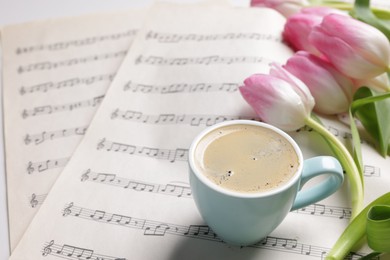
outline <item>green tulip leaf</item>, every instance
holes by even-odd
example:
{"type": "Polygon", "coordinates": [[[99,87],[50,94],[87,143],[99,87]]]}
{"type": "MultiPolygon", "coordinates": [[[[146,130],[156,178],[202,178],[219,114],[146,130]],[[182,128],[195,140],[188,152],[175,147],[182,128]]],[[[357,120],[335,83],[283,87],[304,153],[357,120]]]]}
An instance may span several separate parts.
{"type": "Polygon", "coordinates": [[[352,114],[356,116],[361,122],[366,130],[370,135],[377,143],[380,154],[385,157],[387,154],[389,146],[390,134],[390,98],[390,93],[379,93],[367,87],[360,87],[356,92],[354,96],[354,100],[351,105],[352,114]]]}
{"type": "MultiPolygon", "coordinates": [[[[337,241],[326,257],[327,260],[344,259],[348,254],[355,246],[359,244],[366,234],[368,223],[367,217],[372,208],[379,206],[385,206],[390,207],[390,192],[381,196],[372,202],[363,209],[350,223],[346,228],[337,241]]],[[[376,219],[379,217],[375,216],[376,212],[374,212],[374,218],[376,219]]],[[[384,218],[382,213],[379,214],[384,218]]],[[[389,243],[390,239],[386,241],[389,243]]],[[[372,231],[376,232],[376,229],[372,231]]],[[[382,212],[381,208],[379,211],[382,212]]],[[[371,236],[376,236],[371,234],[371,236]]],[[[389,229],[386,231],[389,232],[389,229]]]]}
{"type": "Polygon", "coordinates": [[[370,248],[376,251],[383,252],[390,252],[390,206],[386,205],[377,205],[372,207],[369,211],[367,215],[367,230],[366,228],[367,236],[367,241],[370,248]]]}
{"type": "Polygon", "coordinates": [[[352,10],[351,15],[355,18],[373,26],[384,33],[386,37],[390,40],[390,25],[388,19],[390,19],[390,15],[385,13],[380,13],[380,15],[376,16],[372,11],[370,8],[370,0],[356,0],[355,3],[353,11],[352,10]]]}

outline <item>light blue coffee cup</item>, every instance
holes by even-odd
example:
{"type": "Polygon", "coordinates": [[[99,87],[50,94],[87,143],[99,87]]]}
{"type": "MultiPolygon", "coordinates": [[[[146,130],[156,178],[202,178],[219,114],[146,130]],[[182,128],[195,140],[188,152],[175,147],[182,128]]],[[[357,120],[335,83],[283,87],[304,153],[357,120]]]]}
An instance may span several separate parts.
{"type": "MultiPolygon", "coordinates": [[[[243,246],[254,244],[260,241],[272,232],[283,220],[289,212],[317,202],[329,196],[339,189],[343,182],[343,172],[339,161],[333,157],[327,156],[319,156],[304,160],[300,148],[290,136],[281,130],[268,124],[249,120],[234,120],[224,122],[211,126],[200,133],[193,141],[189,150],[189,175],[192,194],[197,207],[203,219],[216,234],[224,241],[229,244],[243,246]],[[290,142],[299,158],[299,166],[294,176],[283,185],[269,191],[254,193],[242,193],[222,188],[207,178],[196,165],[194,159],[196,146],[202,138],[210,132],[219,128],[236,124],[244,124],[267,128],[277,133],[290,142]],[[302,186],[311,179],[320,175],[325,175],[320,182],[308,188],[301,190],[302,186]]],[[[267,169],[259,169],[260,172],[267,169]]]]}

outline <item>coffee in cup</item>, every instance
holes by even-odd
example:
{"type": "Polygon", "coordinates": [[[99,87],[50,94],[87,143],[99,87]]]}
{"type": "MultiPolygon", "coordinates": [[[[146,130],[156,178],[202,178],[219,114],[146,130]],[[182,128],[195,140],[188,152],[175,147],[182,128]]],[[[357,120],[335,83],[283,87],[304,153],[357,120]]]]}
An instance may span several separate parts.
{"type": "Polygon", "coordinates": [[[253,193],[267,191],[275,188],[289,181],[297,171],[299,164],[299,160],[298,156],[290,142],[279,134],[267,128],[262,128],[257,126],[240,124],[222,127],[210,132],[201,139],[195,149],[195,163],[197,168],[209,179],[220,187],[234,191],[246,193],[253,193]]]}
{"type": "Polygon", "coordinates": [[[334,157],[326,156],[318,156],[304,160],[300,148],[290,136],[276,127],[260,122],[248,120],[233,120],[220,123],[207,128],[194,139],[189,150],[189,172],[190,184],[193,198],[201,216],[215,233],[224,241],[230,244],[244,246],[253,244],[260,241],[272,232],[283,220],[289,212],[317,202],[329,196],[339,189],[343,181],[343,173],[340,163],[334,157]],[[306,181],[323,174],[325,178],[308,188],[303,187],[306,181]]]}

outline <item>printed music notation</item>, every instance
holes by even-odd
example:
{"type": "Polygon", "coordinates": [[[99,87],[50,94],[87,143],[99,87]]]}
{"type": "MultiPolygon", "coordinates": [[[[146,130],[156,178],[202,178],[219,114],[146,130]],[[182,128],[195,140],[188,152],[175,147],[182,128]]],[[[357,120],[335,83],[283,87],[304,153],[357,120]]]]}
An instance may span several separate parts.
{"type": "MultiPolygon", "coordinates": [[[[349,132],[343,131],[336,128],[332,126],[327,126],[327,129],[335,136],[341,138],[345,140],[345,139],[352,140],[352,134],[349,132]]],[[[360,142],[362,143],[371,144],[371,142],[362,138],[361,138],[360,142]]]]}
{"type": "Polygon", "coordinates": [[[121,51],[111,53],[99,54],[65,60],[53,62],[49,61],[36,63],[18,67],[17,71],[19,74],[26,73],[34,71],[41,71],[57,69],[63,67],[67,67],[76,65],[81,64],[85,64],[90,62],[94,62],[111,59],[122,58],[127,55],[127,50],[121,51]]]}
{"type": "MultiPolygon", "coordinates": [[[[335,136],[343,140],[347,140],[345,139],[351,140],[352,138],[352,134],[349,132],[343,131],[334,127],[335,126],[325,126],[327,129],[329,131],[335,136]]],[[[306,131],[310,132],[314,130],[313,129],[307,126],[305,126],[301,128],[295,131],[298,132],[302,132],[306,131]]],[[[361,143],[365,143],[370,144],[370,142],[366,140],[361,139],[361,143]]]]}
{"type": "Polygon", "coordinates": [[[350,219],[351,217],[351,209],[349,208],[332,206],[321,204],[313,204],[302,208],[295,211],[294,212],[302,214],[307,214],[315,216],[320,216],[337,218],[342,219],[350,219]]]}
{"type": "MultiPolygon", "coordinates": [[[[188,226],[162,222],[146,219],[137,218],[120,214],[111,213],[101,210],[97,210],[80,207],[71,202],[64,207],[62,214],[65,217],[71,216],[102,223],[116,225],[128,228],[142,230],[144,236],[158,236],[162,237],[166,235],[173,235],[212,241],[221,243],[223,241],[206,225],[190,225],[188,226]]],[[[269,236],[256,244],[249,246],[253,248],[274,250],[289,253],[304,255],[324,259],[330,248],[301,243],[296,239],[276,237],[269,236]]],[[[362,254],[351,253],[346,259],[358,259],[364,255],[362,254]]]]}
{"type": "Polygon", "coordinates": [[[55,168],[60,168],[65,167],[65,166],[68,162],[71,159],[68,157],[64,157],[66,158],[52,159],[51,159],[39,162],[32,162],[30,161],[27,166],[27,173],[30,174],[47,171],[48,170],[55,168]]]}
{"type": "Polygon", "coordinates": [[[19,91],[20,95],[24,95],[36,93],[45,93],[52,90],[56,90],[65,88],[69,88],[77,86],[84,86],[82,85],[88,86],[98,82],[106,81],[111,82],[115,76],[115,72],[111,74],[105,74],[86,77],[82,78],[78,77],[68,79],[56,82],[52,82],[52,81],[30,86],[22,86],[19,91]]]}
{"type": "Polygon", "coordinates": [[[169,114],[149,115],[138,111],[128,110],[121,110],[118,108],[113,111],[111,115],[111,119],[120,119],[134,122],[152,124],[187,124],[193,126],[198,126],[203,125],[210,126],[220,122],[241,119],[260,120],[255,118],[247,116],[240,116],[218,115],[187,115],[183,114],[181,115],[173,114],[169,114]]]}
{"type": "Polygon", "coordinates": [[[154,193],[173,196],[181,198],[187,198],[191,197],[191,190],[189,186],[181,185],[173,183],[167,184],[157,184],[134,180],[117,176],[116,174],[108,173],[102,173],[91,171],[89,168],[86,172],[81,175],[81,181],[90,181],[114,186],[135,191],[154,193]]]}
{"type": "MultiPolygon", "coordinates": [[[[371,165],[363,165],[363,175],[366,177],[380,177],[381,175],[381,170],[379,167],[371,165]]],[[[342,131],[332,126],[327,126],[326,128],[335,136],[343,139],[347,139],[351,140],[352,139],[352,135],[348,132],[342,131]]],[[[305,126],[295,131],[297,132],[301,132],[306,131],[310,132],[314,130],[313,129],[309,127],[305,126]]],[[[362,140],[361,141],[362,143],[366,143],[369,144],[369,142],[362,140]]]]}
{"type": "Polygon", "coordinates": [[[116,152],[125,153],[131,155],[135,155],[164,160],[167,160],[172,163],[176,161],[187,161],[188,153],[188,149],[176,148],[178,149],[167,149],[155,148],[143,146],[138,146],[111,141],[104,138],[97,144],[97,150],[105,150],[109,152],[116,152]]]}
{"type": "Polygon", "coordinates": [[[132,37],[136,36],[138,30],[129,30],[127,31],[104,35],[100,35],[92,36],[80,39],[58,42],[51,43],[38,45],[33,46],[21,47],[16,48],[15,53],[19,55],[41,51],[47,50],[50,51],[56,51],[68,49],[74,47],[80,47],[88,45],[91,45],[107,41],[112,41],[119,40],[123,38],[132,37]]]}
{"type": "Polygon", "coordinates": [[[61,245],[59,244],[55,244],[54,239],[49,242],[45,243],[42,252],[42,256],[46,256],[50,255],[64,259],[68,259],[87,260],[91,259],[92,260],[126,260],[126,258],[121,258],[95,253],[94,250],[89,249],[70,245],[66,244],[61,245]]]}
{"type": "Polygon", "coordinates": [[[46,115],[54,113],[68,111],[72,111],[76,109],[92,107],[95,107],[99,105],[102,101],[105,95],[101,95],[101,96],[94,97],[94,98],[76,102],[60,105],[49,105],[36,107],[32,109],[24,109],[22,113],[22,118],[25,119],[29,117],[33,117],[37,116],[46,115]]]}
{"type": "Polygon", "coordinates": [[[84,135],[86,133],[88,126],[81,126],[83,127],[79,127],[73,128],[60,130],[50,131],[46,132],[46,131],[36,134],[26,134],[24,141],[25,145],[33,144],[38,145],[43,143],[43,142],[55,139],[73,136],[84,135]]]}
{"type": "MultiPolygon", "coordinates": [[[[188,185],[186,186],[174,184],[167,184],[163,185],[159,184],[151,183],[120,177],[115,174],[111,173],[103,173],[95,172],[89,169],[81,175],[81,181],[90,181],[114,186],[131,190],[152,193],[157,193],[165,195],[169,195],[179,197],[188,198],[192,196],[190,187],[188,185]]],[[[351,215],[351,209],[349,208],[332,206],[321,204],[315,204],[304,207],[298,210],[294,211],[295,213],[306,214],[317,216],[330,217],[342,219],[350,219],[351,215]]]]}
{"type": "Polygon", "coordinates": [[[363,171],[363,173],[365,177],[380,177],[381,175],[381,169],[378,167],[370,165],[364,165],[363,168],[364,166],[363,171]]]}
{"type": "Polygon", "coordinates": [[[226,92],[230,92],[230,93],[238,91],[239,83],[227,83],[229,82],[221,83],[188,83],[190,84],[184,83],[176,83],[168,85],[162,85],[162,86],[146,84],[136,83],[129,81],[124,85],[123,90],[126,91],[146,93],[170,94],[179,93],[191,93],[212,92],[219,91],[226,92]]]}
{"type": "Polygon", "coordinates": [[[31,207],[32,208],[36,208],[37,206],[42,204],[47,196],[47,194],[36,195],[34,192],[29,199],[29,203],[31,207]]]}
{"type": "Polygon", "coordinates": [[[148,65],[171,66],[199,65],[208,65],[223,64],[228,65],[232,64],[253,63],[269,63],[273,61],[265,58],[266,57],[248,56],[221,56],[217,55],[200,57],[189,57],[171,58],[156,56],[146,56],[140,55],[135,61],[136,65],[144,64],[148,65]]]}
{"type": "Polygon", "coordinates": [[[267,34],[253,33],[235,33],[213,34],[196,34],[192,33],[188,34],[181,34],[163,33],[159,32],[149,31],[144,38],[147,40],[156,40],[162,43],[174,43],[190,41],[195,41],[199,42],[208,41],[212,41],[235,40],[259,40],[266,41],[281,42],[281,38],[280,35],[267,34]]]}

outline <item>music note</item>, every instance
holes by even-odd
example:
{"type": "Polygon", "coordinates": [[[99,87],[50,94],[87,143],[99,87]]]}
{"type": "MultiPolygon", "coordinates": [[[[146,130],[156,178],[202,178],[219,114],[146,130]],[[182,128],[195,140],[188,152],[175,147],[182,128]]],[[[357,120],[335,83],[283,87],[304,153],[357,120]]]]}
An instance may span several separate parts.
{"type": "Polygon", "coordinates": [[[184,193],[185,189],[187,192],[186,194],[188,195],[188,192],[189,188],[187,187],[180,186],[169,184],[167,185],[165,185],[165,187],[161,189],[161,192],[166,193],[169,195],[173,195],[178,197],[182,197],[184,193]]]}
{"type": "Polygon", "coordinates": [[[325,212],[325,206],[321,204],[313,204],[313,208],[312,206],[313,210],[309,213],[312,215],[316,214],[318,210],[319,215],[320,213],[322,216],[325,212]]]}
{"type": "Polygon", "coordinates": [[[163,114],[159,115],[157,120],[154,122],[157,124],[171,123],[174,122],[174,121],[176,117],[174,114],[163,114]]]}
{"type": "Polygon", "coordinates": [[[188,149],[183,149],[180,148],[176,149],[174,154],[174,158],[170,160],[172,163],[177,160],[180,161],[186,161],[188,156],[188,149]]]}
{"type": "Polygon", "coordinates": [[[126,216],[116,214],[112,214],[110,218],[105,221],[110,222],[115,222],[120,225],[127,225],[131,222],[131,218],[126,216]]]}
{"type": "Polygon", "coordinates": [[[297,247],[298,244],[297,239],[287,239],[286,241],[286,245],[285,243],[284,247],[293,249],[297,247]]]}
{"type": "Polygon", "coordinates": [[[112,182],[116,179],[116,175],[114,174],[101,173],[97,173],[95,177],[94,176],[93,180],[99,180],[101,182],[106,182],[107,178],[108,180],[108,182],[112,182]]]}
{"type": "Polygon", "coordinates": [[[123,119],[140,119],[142,115],[142,113],[137,111],[131,111],[127,110],[122,116],[123,119]]]}
{"type": "Polygon", "coordinates": [[[155,226],[147,226],[144,231],[144,235],[162,236],[164,236],[166,232],[166,231],[170,229],[169,225],[163,223],[155,226]]]}
{"type": "Polygon", "coordinates": [[[302,244],[301,250],[301,254],[308,255],[312,254],[311,253],[311,245],[302,244]]]}
{"type": "Polygon", "coordinates": [[[208,226],[204,225],[190,225],[187,230],[184,234],[185,236],[206,237],[207,237],[211,234],[215,239],[216,235],[213,231],[212,233],[211,229],[208,226]]]}
{"type": "Polygon", "coordinates": [[[191,119],[190,125],[193,126],[199,126],[202,122],[204,119],[203,117],[195,116],[191,119]]]}
{"type": "Polygon", "coordinates": [[[38,164],[38,172],[47,171],[45,170],[49,169],[49,165],[51,161],[52,160],[47,160],[44,162],[42,162],[38,164]]]}
{"type": "Polygon", "coordinates": [[[329,126],[328,129],[333,135],[337,137],[338,135],[339,137],[339,130],[331,126],[329,126]]]}
{"type": "Polygon", "coordinates": [[[379,177],[381,176],[380,169],[380,168],[374,166],[368,165],[364,165],[364,170],[363,168],[364,176],[369,177],[379,177]]]}
{"type": "Polygon", "coordinates": [[[155,148],[146,147],[142,147],[138,152],[141,154],[143,154],[149,157],[156,157],[158,155],[159,149],[155,148]]]}
{"type": "Polygon", "coordinates": [[[80,258],[87,259],[91,259],[91,258],[93,254],[93,250],[86,249],[78,247],[76,247],[64,244],[61,249],[56,251],[56,254],[63,255],[70,257],[74,256],[78,259],[82,259],[80,258]]]}
{"type": "Polygon", "coordinates": [[[350,218],[351,216],[351,210],[349,210],[343,209],[342,212],[341,216],[338,217],[341,219],[350,218]]]}
{"type": "Polygon", "coordinates": [[[97,210],[95,210],[93,214],[90,215],[90,218],[99,220],[103,219],[106,213],[105,211],[97,210]]]}

